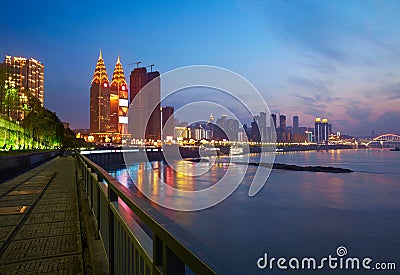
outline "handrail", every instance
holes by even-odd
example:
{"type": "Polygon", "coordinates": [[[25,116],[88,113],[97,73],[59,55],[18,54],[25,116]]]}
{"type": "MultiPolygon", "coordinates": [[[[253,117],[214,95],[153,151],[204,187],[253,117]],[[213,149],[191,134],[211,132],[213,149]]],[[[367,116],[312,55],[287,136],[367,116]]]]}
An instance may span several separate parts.
{"type": "Polygon", "coordinates": [[[150,205],[149,201],[139,197],[119,182],[98,165],[81,154],[77,154],[77,165],[82,177],[102,241],[104,245],[109,262],[110,274],[168,274],[174,275],[185,274],[185,265],[193,272],[197,274],[216,274],[222,272],[232,274],[238,272],[220,256],[214,255],[210,256],[213,252],[206,249],[204,245],[187,231],[150,205]],[[132,218],[130,222],[123,212],[122,202],[127,206],[147,229],[151,230],[152,250],[146,252],[145,244],[141,243],[140,236],[134,235],[135,227],[140,226],[132,218]],[[201,259],[197,255],[207,259],[207,263],[201,259]],[[207,250],[207,256],[203,253],[207,250]]]}

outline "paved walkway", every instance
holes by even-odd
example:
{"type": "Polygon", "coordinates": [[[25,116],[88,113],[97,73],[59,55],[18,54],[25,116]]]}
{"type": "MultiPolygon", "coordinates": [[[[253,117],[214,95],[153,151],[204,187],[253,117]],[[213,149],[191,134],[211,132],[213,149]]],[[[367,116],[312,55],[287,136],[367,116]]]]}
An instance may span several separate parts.
{"type": "Polygon", "coordinates": [[[46,273],[69,274],[83,274],[85,269],[85,263],[82,251],[81,225],[79,213],[79,205],[77,187],[75,180],[75,158],[69,157],[54,159],[8,181],[0,184],[0,274],[31,274],[46,273]]]}

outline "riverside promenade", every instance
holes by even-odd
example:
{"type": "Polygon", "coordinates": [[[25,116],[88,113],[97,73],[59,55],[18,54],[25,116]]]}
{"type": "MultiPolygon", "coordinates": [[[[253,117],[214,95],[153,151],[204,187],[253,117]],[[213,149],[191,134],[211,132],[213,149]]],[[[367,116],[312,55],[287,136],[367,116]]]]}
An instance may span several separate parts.
{"type": "Polygon", "coordinates": [[[107,274],[108,266],[103,247],[99,243],[98,236],[93,223],[87,201],[80,195],[83,191],[81,185],[76,182],[75,158],[71,157],[63,158],[58,157],[0,184],[0,274],[38,274],[42,273],[63,274],[107,274]]]}

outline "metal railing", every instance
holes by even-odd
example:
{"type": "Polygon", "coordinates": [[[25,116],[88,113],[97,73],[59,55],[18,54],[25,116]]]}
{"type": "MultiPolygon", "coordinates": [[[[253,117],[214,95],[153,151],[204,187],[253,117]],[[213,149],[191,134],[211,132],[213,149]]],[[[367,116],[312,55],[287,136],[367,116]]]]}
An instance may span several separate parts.
{"type": "Polygon", "coordinates": [[[218,258],[218,266],[216,262],[218,257],[207,257],[207,264],[193,253],[204,255],[204,245],[182,228],[151,206],[149,202],[135,194],[116,180],[102,168],[81,154],[77,154],[76,160],[77,176],[82,179],[94,216],[99,234],[104,246],[108,260],[110,274],[156,274],[177,275],[189,273],[202,274],[217,274],[217,270],[223,265],[218,258]]]}

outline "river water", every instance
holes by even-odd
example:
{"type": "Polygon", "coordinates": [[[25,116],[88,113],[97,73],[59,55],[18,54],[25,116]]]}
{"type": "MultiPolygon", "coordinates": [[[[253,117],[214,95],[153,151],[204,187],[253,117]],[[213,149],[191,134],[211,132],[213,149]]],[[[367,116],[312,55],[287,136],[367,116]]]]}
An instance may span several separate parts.
{"type": "MultiPolygon", "coordinates": [[[[257,267],[257,260],[266,253],[271,257],[297,258],[314,257],[318,260],[329,255],[336,256],[336,249],[340,246],[346,247],[348,257],[371,258],[374,262],[394,262],[397,268],[396,272],[385,271],[359,270],[357,274],[399,274],[400,263],[400,153],[387,150],[370,149],[368,150],[336,150],[280,153],[276,154],[276,162],[288,164],[331,166],[352,169],[354,173],[346,174],[277,170],[273,170],[266,184],[256,196],[248,197],[248,190],[257,167],[249,167],[242,182],[233,194],[221,203],[202,211],[186,212],[174,211],[159,207],[160,211],[179,224],[200,240],[212,251],[224,258],[242,274],[353,274],[348,270],[327,269],[317,271],[303,270],[281,270],[276,266],[262,270],[257,267]]],[[[185,190],[198,190],[209,186],[218,181],[226,171],[226,165],[214,165],[208,174],[198,177],[184,178],[162,162],[155,162],[148,164],[136,164],[130,167],[134,180],[140,184],[157,184],[157,177],[161,177],[169,184],[185,190]]],[[[136,192],[126,167],[108,170],[116,179],[136,192]]],[[[164,194],[167,200],[169,195],[164,194]]]]}

